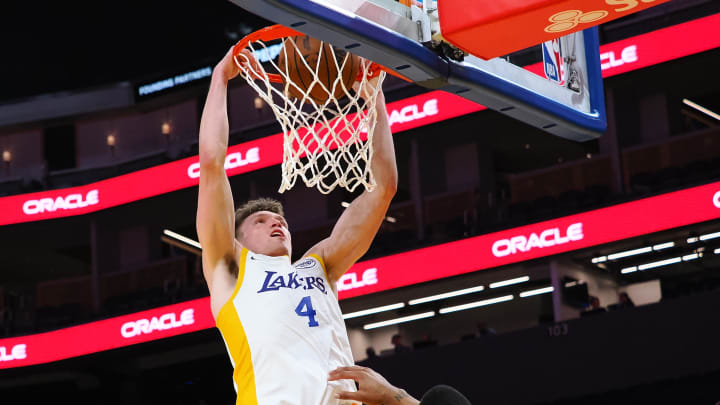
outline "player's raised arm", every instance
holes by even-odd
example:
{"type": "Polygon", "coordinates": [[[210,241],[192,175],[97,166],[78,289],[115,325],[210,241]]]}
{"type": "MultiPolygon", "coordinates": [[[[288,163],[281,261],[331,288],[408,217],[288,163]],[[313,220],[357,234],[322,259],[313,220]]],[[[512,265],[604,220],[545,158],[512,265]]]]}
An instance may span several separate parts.
{"type": "Polygon", "coordinates": [[[366,253],[386,215],[389,205],[397,190],[397,171],[395,153],[392,137],[389,126],[384,96],[383,92],[379,90],[376,102],[377,121],[374,134],[372,147],[374,151],[371,163],[371,168],[378,186],[371,192],[366,191],[356,198],[343,213],[334,227],[330,236],[313,247],[308,253],[317,253],[323,258],[330,280],[335,282],[341,276],[361,257],[366,253]]]}
{"type": "Polygon", "coordinates": [[[200,183],[196,224],[199,241],[202,246],[202,259],[204,276],[212,294],[213,273],[220,269],[226,273],[234,261],[236,248],[234,208],[230,185],[224,167],[228,144],[229,128],[227,109],[227,93],[228,81],[237,76],[239,69],[234,63],[230,51],[214,68],[210,86],[200,124],[199,139],[200,183]]]}

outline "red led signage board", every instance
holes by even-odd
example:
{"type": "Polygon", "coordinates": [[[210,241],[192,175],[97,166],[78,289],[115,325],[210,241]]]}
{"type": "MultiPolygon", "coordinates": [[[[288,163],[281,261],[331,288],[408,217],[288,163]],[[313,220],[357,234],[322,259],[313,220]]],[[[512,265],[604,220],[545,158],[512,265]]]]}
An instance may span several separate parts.
{"type": "Polygon", "coordinates": [[[357,263],[339,280],[338,286],[340,299],[348,298],[509,264],[567,252],[720,218],[720,182],[697,187],[533,224],[444,244],[357,263]]]}
{"type": "MultiPolygon", "coordinates": [[[[338,281],[339,299],[345,299],[485,269],[558,254],[687,225],[720,218],[720,182],[706,185],[494,233],[357,263],[338,281]]],[[[0,369],[45,363],[168,337],[214,327],[215,323],[210,312],[209,297],[151,310],[44,333],[0,340],[0,369]]]]}

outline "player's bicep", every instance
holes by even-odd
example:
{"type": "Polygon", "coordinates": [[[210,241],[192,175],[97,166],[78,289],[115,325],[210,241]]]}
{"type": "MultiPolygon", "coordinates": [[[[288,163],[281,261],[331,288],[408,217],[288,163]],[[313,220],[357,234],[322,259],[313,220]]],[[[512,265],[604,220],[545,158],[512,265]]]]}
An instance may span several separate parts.
{"type": "Polygon", "coordinates": [[[331,281],[336,281],[359,259],[367,252],[384,219],[392,197],[388,197],[381,194],[375,194],[371,192],[365,192],[355,199],[343,213],[334,227],[330,236],[316,245],[307,253],[317,253],[323,257],[328,275],[331,281]]]}
{"type": "Polygon", "coordinates": [[[234,227],[235,226],[233,201],[229,182],[223,168],[219,168],[212,166],[202,166],[200,176],[196,225],[198,236],[203,252],[203,270],[209,284],[208,276],[217,266],[218,262],[229,257],[234,257],[235,248],[234,227]]]}

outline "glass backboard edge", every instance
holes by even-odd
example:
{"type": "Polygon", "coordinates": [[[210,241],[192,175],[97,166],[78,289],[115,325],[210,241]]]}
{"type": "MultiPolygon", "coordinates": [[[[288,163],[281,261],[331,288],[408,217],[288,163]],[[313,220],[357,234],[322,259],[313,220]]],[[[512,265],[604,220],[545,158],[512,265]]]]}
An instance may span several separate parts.
{"type": "Polygon", "coordinates": [[[586,51],[588,83],[590,102],[590,112],[579,111],[515,83],[471,65],[454,62],[450,62],[449,86],[440,89],[456,94],[561,137],[578,141],[584,141],[598,138],[606,129],[606,118],[603,83],[600,67],[599,45],[597,27],[584,31],[584,38],[586,51]]]}
{"type": "Polygon", "coordinates": [[[602,77],[600,71],[599,46],[597,28],[589,29],[584,37],[591,104],[590,114],[579,112],[541,95],[527,90],[497,76],[485,74],[477,69],[469,69],[454,61],[447,61],[419,43],[363,18],[339,11],[308,0],[229,0],[239,7],[269,20],[292,28],[340,47],[344,47],[356,54],[391,68],[421,85],[454,93],[553,134],[566,138],[581,141],[597,138],[606,130],[606,123],[602,77]]]}

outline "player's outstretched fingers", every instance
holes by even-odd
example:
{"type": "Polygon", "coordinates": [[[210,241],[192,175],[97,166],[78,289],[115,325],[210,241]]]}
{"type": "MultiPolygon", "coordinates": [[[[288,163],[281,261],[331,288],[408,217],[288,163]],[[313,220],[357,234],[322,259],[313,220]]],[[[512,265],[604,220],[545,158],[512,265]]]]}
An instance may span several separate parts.
{"type": "Polygon", "coordinates": [[[328,380],[330,381],[339,380],[354,380],[362,388],[371,386],[387,384],[387,381],[381,376],[370,369],[359,366],[348,366],[346,367],[340,367],[330,372],[328,380]]]}
{"type": "Polygon", "coordinates": [[[343,393],[350,396],[342,397],[341,399],[359,400],[367,405],[378,405],[386,402],[398,389],[394,387],[382,376],[373,370],[365,367],[357,366],[349,366],[347,367],[341,367],[334,370],[329,373],[329,380],[353,380],[357,382],[358,386],[358,392],[343,393]]]}
{"type": "Polygon", "coordinates": [[[236,64],[239,68],[248,73],[258,79],[262,79],[262,70],[260,64],[249,49],[246,48],[241,50],[239,54],[235,58],[236,64]]]}

